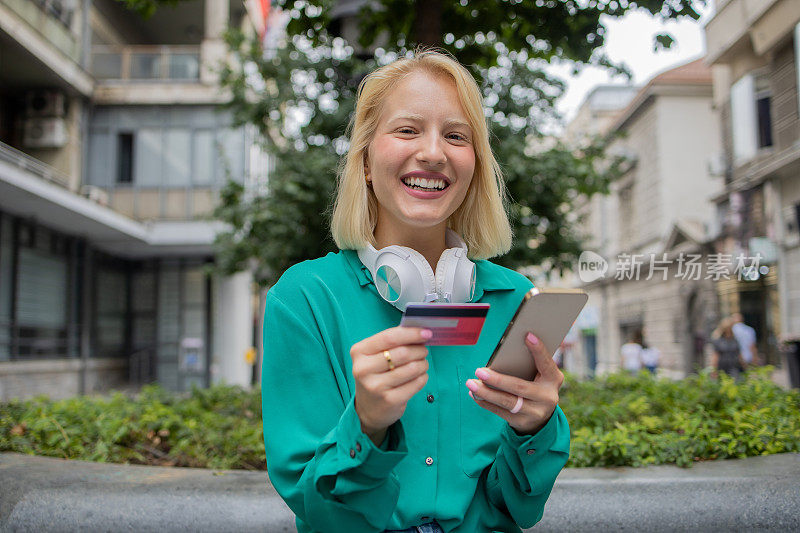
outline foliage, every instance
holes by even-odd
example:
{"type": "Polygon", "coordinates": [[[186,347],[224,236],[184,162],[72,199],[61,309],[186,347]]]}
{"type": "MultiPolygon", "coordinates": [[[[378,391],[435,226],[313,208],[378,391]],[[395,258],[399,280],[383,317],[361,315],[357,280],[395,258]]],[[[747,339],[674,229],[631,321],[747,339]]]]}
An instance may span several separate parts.
{"type": "MultiPolygon", "coordinates": [[[[646,373],[638,376],[617,373],[595,381],[579,382],[569,377],[562,391],[560,403],[570,423],[572,438],[569,466],[639,466],[670,463],[688,467],[695,461],[800,451],[800,391],[784,391],[769,380],[770,367],[751,372],[746,379],[737,382],[723,374],[718,380],[705,373],[677,381],[655,379],[646,373]]],[[[221,386],[193,390],[189,397],[176,396],[156,386],[148,386],[134,399],[118,393],[108,397],[81,397],[51,402],[44,397],[0,404],[0,450],[103,462],[122,462],[216,468],[265,469],[260,402],[260,391],[221,386]]]]}
{"type": "Polygon", "coordinates": [[[572,427],[572,442],[569,466],[639,466],[668,463],[689,467],[693,461],[743,457],[800,451],[800,391],[786,392],[770,381],[771,366],[749,372],[748,379],[737,382],[723,373],[718,380],[706,372],[678,381],[655,379],[644,373],[639,376],[616,374],[601,380],[579,383],[569,381],[563,391],[561,405],[572,427]]]}
{"type": "Polygon", "coordinates": [[[157,386],[146,386],[136,398],[129,398],[120,393],[107,397],[80,397],[50,402],[46,397],[0,404],[0,450],[92,461],[233,469],[265,469],[265,460],[261,421],[260,396],[235,387],[218,386],[208,389],[194,389],[189,397],[182,398],[167,392],[157,386]]]}
{"type": "MultiPolygon", "coordinates": [[[[144,19],[151,17],[160,8],[166,6],[173,7],[177,5],[181,2],[189,1],[191,0],[117,0],[118,2],[123,4],[128,9],[135,12],[144,19]]],[[[198,8],[202,8],[200,5],[198,8]]]]}

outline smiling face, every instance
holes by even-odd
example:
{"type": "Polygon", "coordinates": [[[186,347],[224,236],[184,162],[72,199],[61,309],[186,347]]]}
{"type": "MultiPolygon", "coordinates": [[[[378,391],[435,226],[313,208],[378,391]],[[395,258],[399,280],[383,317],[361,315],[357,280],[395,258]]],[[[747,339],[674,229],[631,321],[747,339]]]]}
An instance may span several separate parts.
{"type": "Polygon", "coordinates": [[[421,230],[440,230],[443,236],[447,221],[461,204],[467,193],[475,168],[475,154],[471,129],[464,111],[459,101],[455,83],[446,76],[434,74],[424,70],[417,70],[406,76],[386,95],[377,128],[368,149],[366,168],[378,205],[378,216],[376,234],[390,235],[393,243],[413,242],[415,234],[421,230]]]}

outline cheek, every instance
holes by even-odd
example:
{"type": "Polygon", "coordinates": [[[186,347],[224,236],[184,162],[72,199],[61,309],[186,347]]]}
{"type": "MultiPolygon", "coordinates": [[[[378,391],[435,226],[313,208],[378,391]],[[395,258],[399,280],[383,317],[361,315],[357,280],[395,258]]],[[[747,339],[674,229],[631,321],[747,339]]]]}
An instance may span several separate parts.
{"type": "Polygon", "coordinates": [[[397,166],[401,165],[404,157],[401,145],[391,139],[376,139],[370,146],[369,154],[373,154],[369,159],[370,171],[376,174],[383,174],[389,172],[393,172],[397,166]],[[374,154],[380,154],[377,158],[374,154]]]}

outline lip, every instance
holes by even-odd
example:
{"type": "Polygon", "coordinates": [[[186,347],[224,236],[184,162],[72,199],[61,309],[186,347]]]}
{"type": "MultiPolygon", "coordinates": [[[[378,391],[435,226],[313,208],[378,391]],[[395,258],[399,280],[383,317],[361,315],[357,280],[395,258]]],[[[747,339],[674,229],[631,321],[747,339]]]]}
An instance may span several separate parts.
{"type": "Polygon", "coordinates": [[[412,171],[401,176],[400,180],[401,184],[407,193],[413,197],[421,199],[435,199],[441,197],[446,193],[448,188],[451,183],[450,179],[445,175],[437,172],[421,171],[412,171]],[[442,191],[422,191],[408,187],[402,180],[411,177],[416,177],[428,179],[443,179],[447,185],[442,191]]]}

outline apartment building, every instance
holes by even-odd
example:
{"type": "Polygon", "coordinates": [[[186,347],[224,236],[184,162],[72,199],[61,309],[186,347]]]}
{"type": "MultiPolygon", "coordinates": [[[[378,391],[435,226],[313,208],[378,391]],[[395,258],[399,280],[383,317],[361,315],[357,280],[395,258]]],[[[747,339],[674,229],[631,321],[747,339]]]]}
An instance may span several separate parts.
{"type": "Polygon", "coordinates": [[[227,0],[190,0],[162,8],[145,20],[115,0],[0,0],[0,315],[0,400],[43,393],[60,397],[155,381],[175,391],[221,382],[248,385],[253,371],[244,354],[253,343],[253,298],[249,273],[220,278],[207,268],[213,261],[213,240],[221,225],[210,218],[220,188],[229,178],[254,186],[266,179],[265,158],[253,148],[253,131],[232,125],[232,117],[220,108],[227,98],[217,85],[216,67],[227,57],[222,33],[229,25],[251,29],[253,19],[244,4],[227,0]]]}
{"type": "Polygon", "coordinates": [[[766,354],[768,362],[780,363],[780,341],[800,341],[800,153],[799,80],[800,72],[800,2],[793,0],[718,0],[716,13],[706,27],[708,53],[707,60],[713,70],[714,102],[725,153],[724,189],[714,198],[721,230],[715,245],[720,253],[758,255],[762,258],[760,270],[745,280],[734,279],[721,281],[717,288],[723,313],[740,311],[758,333],[760,353],[766,354]]]}
{"type": "Polygon", "coordinates": [[[587,236],[586,250],[595,253],[608,267],[603,274],[577,280],[577,284],[587,291],[594,307],[597,360],[597,373],[621,369],[620,348],[636,332],[643,332],[646,342],[661,351],[660,373],[665,376],[682,377],[705,363],[701,339],[709,334],[717,315],[713,281],[684,275],[681,261],[688,257],[706,254],[714,222],[712,197],[720,188],[721,178],[713,176],[713,157],[720,149],[712,107],[711,72],[700,59],[657,75],[636,92],[630,101],[602,131],[613,138],[609,152],[626,158],[623,175],[612,184],[610,194],[583,199],[578,208],[583,220],[582,232],[587,236]]]}

